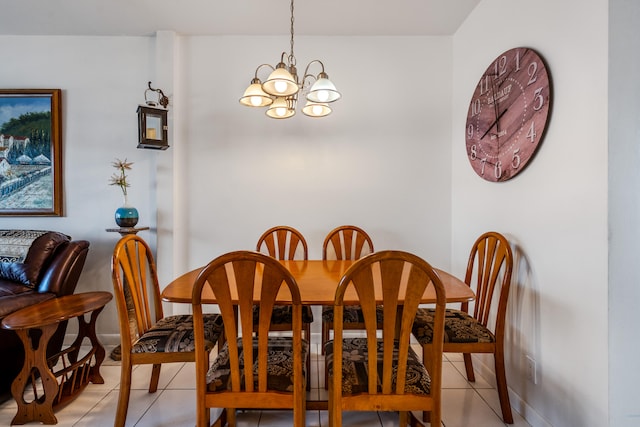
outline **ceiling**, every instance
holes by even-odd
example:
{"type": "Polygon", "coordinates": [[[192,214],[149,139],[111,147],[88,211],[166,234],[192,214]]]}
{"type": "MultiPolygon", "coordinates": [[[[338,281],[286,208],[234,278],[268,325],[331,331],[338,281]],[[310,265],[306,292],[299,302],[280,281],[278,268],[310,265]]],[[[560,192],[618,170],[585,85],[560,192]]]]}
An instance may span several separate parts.
{"type": "MultiPolygon", "coordinates": [[[[0,0],[0,35],[85,35],[108,36],[149,36],[160,30],[171,30],[184,35],[275,35],[288,34],[290,26],[290,3],[286,0],[28,0],[0,0]]],[[[295,5],[295,35],[369,36],[380,35],[452,35],[481,0],[325,0],[321,1],[299,0],[295,5]]]]}

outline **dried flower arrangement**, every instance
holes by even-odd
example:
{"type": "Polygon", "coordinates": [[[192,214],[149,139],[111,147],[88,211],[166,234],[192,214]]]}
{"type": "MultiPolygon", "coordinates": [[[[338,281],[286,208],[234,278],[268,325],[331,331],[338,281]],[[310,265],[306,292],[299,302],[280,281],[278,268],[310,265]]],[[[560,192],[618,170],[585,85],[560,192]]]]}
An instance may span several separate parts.
{"type": "Polygon", "coordinates": [[[124,161],[117,159],[113,163],[112,161],[112,166],[118,170],[119,172],[112,175],[110,179],[109,185],[116,185],[120,187],[125,197],[127,196],[127,189],[130,185],[127,180],[126,170],[131,170],[131,166],[133,165],[133,162],[127,162],[126,157],[124,161]]]}

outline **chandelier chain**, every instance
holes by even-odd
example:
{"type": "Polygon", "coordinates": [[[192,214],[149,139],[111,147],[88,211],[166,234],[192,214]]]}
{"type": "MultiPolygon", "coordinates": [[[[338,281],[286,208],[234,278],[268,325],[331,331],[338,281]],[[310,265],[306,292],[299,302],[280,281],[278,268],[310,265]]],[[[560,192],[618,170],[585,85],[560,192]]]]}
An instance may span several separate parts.
{"type": "Polygon", "coordinates": [[[290,64],[296,66],[295,62],[294,49],[294,0],[291,0],[290,9],[291,13],[291,17],[290,22],[291,23],[290,30],[290,36],[291,34],[290,43],[290,51],[289,60],[290,64]]]}

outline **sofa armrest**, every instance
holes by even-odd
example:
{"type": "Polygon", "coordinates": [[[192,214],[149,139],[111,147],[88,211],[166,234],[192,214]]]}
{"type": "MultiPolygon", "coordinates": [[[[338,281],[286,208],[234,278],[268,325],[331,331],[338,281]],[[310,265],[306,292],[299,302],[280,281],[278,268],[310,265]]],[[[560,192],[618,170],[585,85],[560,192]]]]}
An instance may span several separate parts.
{"type": "Polygon", "coordinates": [[[37,291],[40,293],[52,292],[58,296],[68,295],[74,292],[87,257],[89,246],[89,242],[85,240],[76,240],[68,243],[55,255],[41,277],[37,291]]]}

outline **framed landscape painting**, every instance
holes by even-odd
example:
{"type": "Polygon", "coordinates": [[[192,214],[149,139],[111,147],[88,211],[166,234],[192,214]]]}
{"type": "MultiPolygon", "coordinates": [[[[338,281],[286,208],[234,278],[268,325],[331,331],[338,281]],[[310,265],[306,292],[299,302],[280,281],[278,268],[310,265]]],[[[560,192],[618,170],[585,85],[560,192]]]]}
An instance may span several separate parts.
{"type": "Polygon", "coordinates": [[[61,89],[0,89],[0,216],[63,216],[62,188],[61,89]]]}

